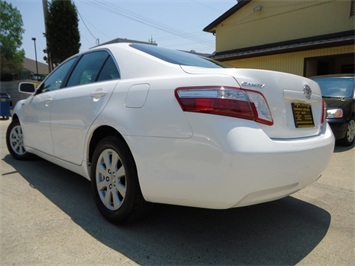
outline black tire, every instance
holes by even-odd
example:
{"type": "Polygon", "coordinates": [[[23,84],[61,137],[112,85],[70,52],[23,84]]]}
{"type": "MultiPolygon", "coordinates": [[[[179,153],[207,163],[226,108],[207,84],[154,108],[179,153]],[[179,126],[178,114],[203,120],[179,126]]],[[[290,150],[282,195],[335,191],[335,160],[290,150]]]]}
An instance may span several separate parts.
{"type": "Polygon", "coordinates": [[[347,126],[347,129],[345,137],[343,139],[339,140],[339,143],[344,146],[350,146],[354,144],[355,136],[355,122],[352,118],[352,120],[350,120],[347,126]]]}
{"type": "Polygon", "coordinates": [[[12,157],[18,160],[28,160],[32,158],[32,154],[28,153],[25,148],[24,146],[22,129],[19,121],[17,120],[13,120],[10,124],[7,129],[6,136],[6,142],[8,150],[12,157]]]}
{"type": "Polygon", "coordinates": [[[147,214],[150,209],[150,204],[144,200],[140,189],[136,167],[132,154],[124,141],[117,137],[113,136],[109,136],[99,142],[93,154],[91,169],[91,180],[95,201],[98,208],[104,217],[111,222],[115,224],[120,224],[126,222],[131,222],[136,220],[147,214]]]}

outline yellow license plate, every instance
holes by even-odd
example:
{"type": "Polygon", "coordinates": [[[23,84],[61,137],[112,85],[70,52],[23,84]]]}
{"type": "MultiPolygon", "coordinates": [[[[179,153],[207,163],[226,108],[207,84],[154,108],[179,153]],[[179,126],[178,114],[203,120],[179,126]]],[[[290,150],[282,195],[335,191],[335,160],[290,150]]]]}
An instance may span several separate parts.
{"type": "Polygon", "coordinates": [[[312,112],[312,109],[310,104],[298,103],[292,103],[292,108],[294,119],[296,129],[297,128],[310,128],[315,126],[314,123],[312,112]]]}

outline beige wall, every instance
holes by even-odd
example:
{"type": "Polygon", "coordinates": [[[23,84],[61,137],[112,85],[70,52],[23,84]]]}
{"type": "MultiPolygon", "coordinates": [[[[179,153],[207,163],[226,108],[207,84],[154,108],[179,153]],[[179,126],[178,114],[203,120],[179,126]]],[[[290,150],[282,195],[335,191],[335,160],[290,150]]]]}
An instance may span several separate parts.
{"type": "Polygon", "coordinates": [[[355,21],[354,16],[350,17],[350,10],[351,0],[253,0],[234,14],[216,26],[216,51],[218,52],[273,43],[339,32],[346,31],[354,29],[355,21]],[[252,10],[257,6],[261,6],[261,11],[256,11],[252,10]]]}
{"type": "MultiPolygon", "coordinates": [[[[325,48],[321,49],[304,51],[272,55],[249,58],[225,61],[224,62],[239,68],[254,68],[272,70],[285,72],[300,75],[304,75],[304,59],[307,58],[335,55],[350,54],[350,53],[354,54],[355,50],[353,45],[344,46],[329,48],[325,48]]],[[[352,57],[352,62],[350,58],[349,63],[353,63],[354,57],[352,57]]]]}

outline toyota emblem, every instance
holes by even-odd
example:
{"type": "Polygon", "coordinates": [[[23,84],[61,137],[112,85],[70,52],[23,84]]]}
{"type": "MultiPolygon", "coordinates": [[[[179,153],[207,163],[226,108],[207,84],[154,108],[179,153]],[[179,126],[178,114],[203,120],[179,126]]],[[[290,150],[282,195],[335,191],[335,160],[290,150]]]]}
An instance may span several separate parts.
{"type": "Polygon", "coordinates": [[[305,97],[309,100],[310,98],[311,100],[312,95],[312,91],[309,85],[305,85],[303,89],[305,97]]]}

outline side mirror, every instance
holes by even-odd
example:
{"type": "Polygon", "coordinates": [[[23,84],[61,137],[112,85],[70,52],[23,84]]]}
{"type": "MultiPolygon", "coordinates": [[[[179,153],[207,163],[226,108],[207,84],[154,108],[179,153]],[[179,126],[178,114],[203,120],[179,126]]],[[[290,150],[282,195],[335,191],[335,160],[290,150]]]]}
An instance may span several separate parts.
{"type": "Polygon", "coordinates": [[[20,83],[18,88],[19,92],[27,94],[33,94],[36,90],[35,84],[33,83],[27,82],[24,82],[20,83]]]}

